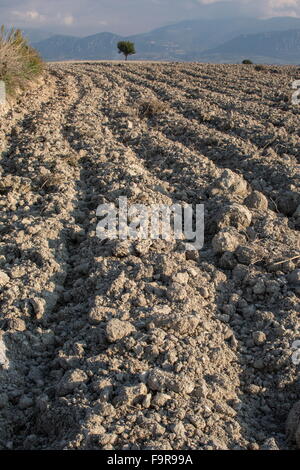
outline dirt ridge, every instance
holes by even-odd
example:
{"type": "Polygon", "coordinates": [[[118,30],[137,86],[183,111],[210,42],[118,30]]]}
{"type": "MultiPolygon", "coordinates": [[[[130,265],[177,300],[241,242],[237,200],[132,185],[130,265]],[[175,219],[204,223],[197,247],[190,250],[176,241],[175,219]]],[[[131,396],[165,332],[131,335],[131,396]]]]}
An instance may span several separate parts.
{"type": "Polygon", "coordinates": [[[291,79],[297,79],[297,67],[267,67],[262,71],[240,66],[219,66],[200,64],[55,64],[49,65],[44,84],[24,94],[1,121],[0,202],[1,209],[0,226],[0,449],[253,449],[292,449],[299,444],[299,366],[293,359],[293,346],[299,338],[300,248],[299,108],[289,102],[291,79]],[[117,203],[119,196],[127,196],[129,203],[158,204],[205,204],[205,245],[199,253],[186,252],[182,241],[100,241],[96,235],[98,204],[117,203]],[[153,115],[142,116],[140,104],[146,101],[153,107],[153,115]]]}

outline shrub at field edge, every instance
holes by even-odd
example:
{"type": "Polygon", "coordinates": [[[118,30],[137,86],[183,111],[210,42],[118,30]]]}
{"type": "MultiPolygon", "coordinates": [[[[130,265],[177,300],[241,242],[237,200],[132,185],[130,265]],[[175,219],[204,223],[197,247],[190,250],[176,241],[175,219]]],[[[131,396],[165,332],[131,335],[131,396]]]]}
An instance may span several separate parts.
{"type": "Polygon", "coordinates": [[[8,33],[2,25],[0,32],[0,80],[4,81],[6,85],[6,90],[8,95],[13,97],[18,89],[25,89],[29,82],[40,76],[43,71],[44,65],[42,60],[37,51],[30,46],[20,30],[11,29],[8,33]]]}

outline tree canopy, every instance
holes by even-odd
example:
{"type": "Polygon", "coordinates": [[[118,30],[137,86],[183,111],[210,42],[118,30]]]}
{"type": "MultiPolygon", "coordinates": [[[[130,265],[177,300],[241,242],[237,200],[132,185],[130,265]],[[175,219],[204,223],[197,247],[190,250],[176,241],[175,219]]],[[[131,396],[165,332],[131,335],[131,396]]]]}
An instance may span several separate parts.
{"type": "Polygon", "coordinates": [[[134,43],[129,41],[120,41],[118,44],[119,53],[123,53],[125,57],[125,60],[127,60],[128,56],[136,53],[134,43]]]}

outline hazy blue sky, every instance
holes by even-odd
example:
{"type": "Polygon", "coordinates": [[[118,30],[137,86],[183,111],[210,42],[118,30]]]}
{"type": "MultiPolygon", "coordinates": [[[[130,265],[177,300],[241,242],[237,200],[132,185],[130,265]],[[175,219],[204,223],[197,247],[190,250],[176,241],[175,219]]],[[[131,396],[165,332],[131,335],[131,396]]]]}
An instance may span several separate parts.
{"type": "Polygon", "coordinates": [[[36,28],[54,32],[83,35],[105,31],[109,31],[122,34],[134,34],[150,30],[156,27],[186,19],[191,19],[205,17],[243,16],[260,17],[283,16],[300,16],[300,0],[225,0],[221,2],[217,0],[0,0],[0,21],[5,24],[25,28],[36,28]]]}

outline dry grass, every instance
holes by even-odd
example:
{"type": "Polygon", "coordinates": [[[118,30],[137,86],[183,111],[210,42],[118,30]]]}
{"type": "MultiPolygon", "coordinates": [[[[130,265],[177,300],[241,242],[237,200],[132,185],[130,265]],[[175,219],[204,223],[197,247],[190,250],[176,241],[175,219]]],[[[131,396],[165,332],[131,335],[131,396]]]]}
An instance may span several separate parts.
{"type": "Polygon", "coordinates": [[[260,64],[258,65],[256,65],[255,68],[256,71],[265,71],[266,69],[264,65],[260,64]]]}
{"type": "Polygon", "coordinates": [[[139,103],[138,113],[141,118],[150,118],[158,114],[160,114],[166,111],[166,104],[156,99],[148,99],[150,100],[145,100],[139,103]]]}
{"type": "Polygon", "coordinates": [[[0,32],[0,79],[5,82],[8,95],[14,95],[17,89],[22,89],[26,88],[27,84],[42,73],[43,69],[43,61],[35,50],[28,45],[27,41],[23,36],[20,30],[15,30],[13,29],[7,32],[2,25],[0,32]]]}
{"type": "Polygon", "coordinates": [[[57,192],[62,184],[66,181],[63,175],[55,174],[48,174],[46,175],[42,175],[42,176],[39,180],[39,189],[42,190],[42,189],[47,193],[53,192],[57,192]]]}

